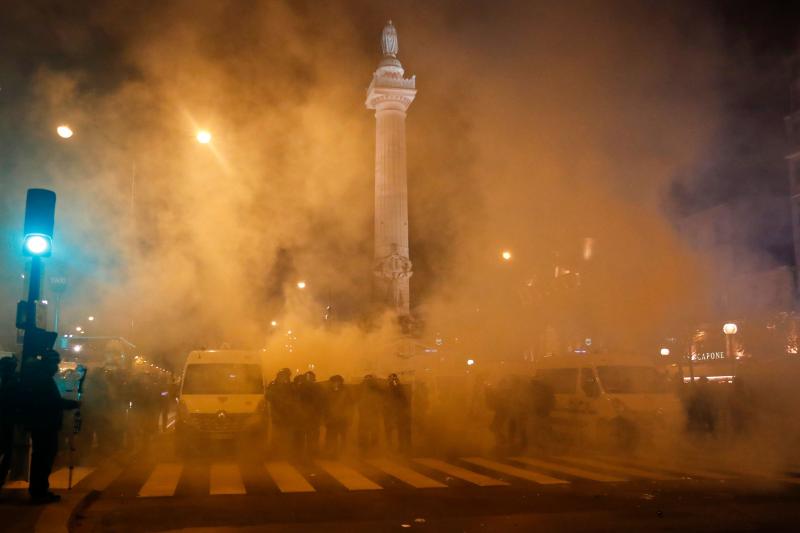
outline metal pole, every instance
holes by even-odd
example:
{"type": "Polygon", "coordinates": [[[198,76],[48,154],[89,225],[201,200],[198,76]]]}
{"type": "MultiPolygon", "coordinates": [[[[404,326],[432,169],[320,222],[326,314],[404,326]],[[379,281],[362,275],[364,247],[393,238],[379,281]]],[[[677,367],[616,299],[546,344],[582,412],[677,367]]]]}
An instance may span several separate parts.
{"type": "Polygon", "coordinates": [[[729,359],[731,370],[731,377],[733,381],[736,371],[736,359],[733,353],[732,344],[732,334],[726,334],[726,355],[729,359]]]}
{"type": "Polygon", "coordinates": [[[33,333],[36,326],[36,303],[40,296],[42,261],[41,257],[33,256],[31,262],[31,266],[29,284],[28,298],[26,303],[27,307],[25,331],[23,341],[23,346],[20,370],[21,375],[24,377],[26,364],[29,359],[35,357],[33,342],[33,333]]]}
{"type": "Polygon", "coordinates": [[[61,295],[57,294],[55,303],[55,307],[53,327],[54,331],[58,332],[59,328],[60,317],[61,305],[61,295]]]}

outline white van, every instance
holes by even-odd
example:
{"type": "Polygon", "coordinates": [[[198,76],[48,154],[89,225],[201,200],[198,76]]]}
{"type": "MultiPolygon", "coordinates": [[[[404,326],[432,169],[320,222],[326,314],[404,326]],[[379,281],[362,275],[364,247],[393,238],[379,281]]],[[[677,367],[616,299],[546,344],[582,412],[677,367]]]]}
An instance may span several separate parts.
{"type": "Polygon", "coordinates": [[[202,438],[220,440],[248,436],[260,438],[263,443],[267,421],[265,393],[261,354],[257,352],[231,350],[207,351],[194,351],[189,354],[185,363],[179,397],[176,424],[176,443],[179,451],[188,451],[196,447],[196,442],[202,438]]]}
{"type": "Polygon", "coordinates": [[[593,354],[584,356],[555,356],[536,365],[536,378],[550,385],[555,395],[554,421],[574,434],[604,439],[609,439],[615,446],[630,446],[643,437],[656,437],[663,434],[676,434],[683,426],[683,410],[679,397],[669,382],[665,373],[645,361],[636,358],[593,354]]]}

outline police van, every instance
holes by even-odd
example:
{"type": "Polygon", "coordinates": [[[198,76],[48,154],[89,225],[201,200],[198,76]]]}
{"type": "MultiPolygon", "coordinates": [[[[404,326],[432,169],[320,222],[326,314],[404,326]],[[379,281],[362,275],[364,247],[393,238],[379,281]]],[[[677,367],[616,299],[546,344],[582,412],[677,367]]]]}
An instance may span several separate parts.
{"type": "Polygon", "coordinates": [[[536,364],[535,377],[552,387],[556,401],[553,413],[554,422],[566,433],[578,440],[588,439],[612,445],[618,448],[628,448],[643,440],[675,435],[683,426],[683,409],[675,389],[670,383],[665,372],[641,357],[601,354],[557,356],[546,358],[536,364]]]}
{"type": "Polygon", "coordinates": [[[255,438],[253,444],[264,445],[267,422],[265,392],[261,352],[231,350],[192,351],[188,356],[183,371],[178,403],[178,411],[176,419],[176,446],[178,451],[184,453],[197,449],[198,441],[233,440],[245,437],[255,438]]]}

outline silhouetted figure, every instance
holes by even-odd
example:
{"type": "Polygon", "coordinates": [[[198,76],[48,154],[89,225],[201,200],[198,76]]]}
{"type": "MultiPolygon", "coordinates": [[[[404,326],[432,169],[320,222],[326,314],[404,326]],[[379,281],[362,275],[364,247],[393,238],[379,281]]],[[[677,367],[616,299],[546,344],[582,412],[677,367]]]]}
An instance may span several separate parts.
{"type": "Polygon", "coordinates": [[[734,434],[743,434],[748,430],[751,423],[753,408],[753,398],[750,389],[745,386],[744,382],[740,376],[735,376],[728,398],[728,406],[731,429],[734,434]]]}
{"type": "Polygon", "coordinates": [[[0,359],[0,456],[0,488],[4,484],[11,466],[14,443],[14,429],[18,419],[18,402],[19,382],[16,374],[17,358],[12,356],[0,359]]]}
{"type": "Polygon", "coordinates": [[[702,376],[697,383],[693,385],[693,389],[690,396],[688,408],[688,415],[689,429],[699,433],[714,434],[716,427],[716,411],[713,397],[708,378],[702,376]]]}
{"type": "Polygon", "coordinates": [[[287,368],[283,368],[277,373],[276,377],[267,387],[266,396],[270,404],[271,426],[272,430],[271,447],[274,454],[281,455],[287,455],[292,436],[293,402],[293,394],[291,378],[291,371],[287,368]]]}
{"type": "Polygon", "coordinates": [[[111,414],[113,406],[109,391],[109,371],[105,369],[101,372],[89,372],[84,387],[84,393],[81,410],[82,420],[82,430],[76,437],[78,450],[82,453],[88,453],[91,449],[94,440],[96,439],[98,451],[102,453],[110,453],[114,448],[112,441],[112,427],[111,414]]]}
{"type": "Polygon", "coordinates": [[[326,445],[325,449],[328,454],[335,456],[342,452],[346,442],[347,434],[353,415],[353,400],[350,390],[345,387],[343,376],[335,375],[330,378],[328,386],[325,392],[324,408],[323,413],[326,431],[325,441],[326,445]]]}
{"type": "Polygon", "coordinates": [[[510,396],[511,392],[511,384],[508,378],[502,378],[496,385],[487,387],[486,394],[486,399],[487,407],[493,412],[493,416],[490,427],[495,437],[495,445],[498,452],[505,452],[509,441],[508,428],[511,412],[510,396]]]}
{"type": "Polygon", "coordinates": [[[304,457],[306,453],[306,429],[308,425],[308,411],[303,400],[304,396],[304,390],[306,379],[304,375],[299,374],[294,377],[291,385],[290,402],[290,407],[291,415],[290,424],[292,439],[292,452],[297,457],[304,457]]]}
{"type": "Polygon", "coordinates": [[[411,431],[411,408],[409,395],[396,374],[390,374],[388,378],[388,385],[385,393],[383,405],[386,440],[387,445],[390,449],[395,448],[402,453],[410,449],[411,431]]]}
{"type": "Polygon", "coordinates": [[[318,452],[319,446],[320,430],[322,422],[324,397],[320,386],[316,381],[316,376],[314,372],[308,370],[303,377],[305,378],[300,387],[300,395],[301,407],[305,412],[304,420],[305,424],[303,430],[305,441],[305,448],[308,455],[313,456],[318,452]]]}
{"type": "Polygon", "coordinates": [[[515,376],[510,383],[508,391],[508,398],[506,399],[508,412],[508,439],[507,443],[511,452],[516,453],[526,449],[528,444],[528,419],[532,409],[530,398],[529,384],[521,377],[515,376]]]}
{"type": "Polygon", "coordinates": [[[158,421],[160,409],[160,389],[149,376],[141,375],[132,381],[132,394],[131,419],[134,438],[133,441],[144,447],[149,443],[151,438],[158,431],[158,421]]]}
{"type": "Polygon", "coordinates": [[[359,417],[358,430],[358,440],[361,453],[367,453],[374,449],[378,444],[380,438],[379,434],[382,403],[382,396],[379,384],[373,375],[366,375],[364,378],[360,388],[358,400],[358,413],[359,417]]]}
{"type": "Polygon", "coordinates": [[[543,445],[547,436],[551,434],[550,416],[555,406],[555,395],[551,386],[540,380],[534,379],[530,381],[528,388],[529,392],[530,412],[534,433],[533,438],[535,443],[539,445],[543,445]]]}
{"type": "Polygon", "coordinates": [[[169,417],[173,406],[178,398],[179,392],[177,380],[168,379],[162,388],[160,395],[159,427],[161,432],[166,432],[169,422],[169,417]]]}
{"type": "Polygon", "coordinates": [[[53,378],[58,371],[59,357],[58,353],[49,349],[41,359],[29,363],[22,386],[24,414],[26,425],[30,431],[32,454],[31,459],[29,492],[34,503],[50,503],[60,500],[59,496],[49,491],[49,478],[58,449],[58,435],[62,425],[63,410],[79,408],[80,402],[73,400],[63,399],[53,378]]]}

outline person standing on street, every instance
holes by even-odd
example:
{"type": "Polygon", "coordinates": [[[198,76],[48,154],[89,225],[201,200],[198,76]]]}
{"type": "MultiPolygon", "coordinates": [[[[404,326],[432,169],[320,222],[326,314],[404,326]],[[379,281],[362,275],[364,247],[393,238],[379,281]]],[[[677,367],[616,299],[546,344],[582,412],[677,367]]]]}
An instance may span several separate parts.
{"type": "Polygon", "coordinates": [[[334,374],[329,380],[325,395],[324,410],[326,452],[332,457],[337,457],[343,450],[346,444],[347,432],[351,422],[353,411],[353,400],[349,391],[345,386],[343,376],[334,374]]]}
{"type": "Polygon", "coordinates": [[[17,358],[12,356],[0,359],[0,478],[0,488],[4,484],[10,468],[14,443],[14,428],[17,421],[18,407],[17,396],[19,383],[16,374],[17,358]]]}
{"type": "Polygon", "coordinates": [[[268,386],[266,392],[266,398],[270,405],[271,429],[271,449],[273,454],[278,457],[283,457],[288,454],[292,437],[291,425],[294,414],[292,410],[292,378],[290,369],[284,368],[277,373],[276,377],[268,386]]]}
{"type": "Polygon", "coordinates": [[[394,449],[402,453],[408,451],[410,447],[410,428],[411,424],[410,401],[406,390],[401,383],[396,373],[389,374],[383,405],[384,413],[384,424],[387,446],[390,450],[394,449]],[[393,439],[396,434],[396,447],[393,439]]]}
{"type": "Polygon", "coordinates": [[[58,449],[58,435],[62,426],[63,410],[77,409],[80,405],[79,401],[62,398],[54,378],[57,372],[60,359],[59,354],[53,350],[47,350],[41,359],[30,362],[29,373],[23,386],[25,417],[26,425],[30,431],[32,452],[31,459],[29,492],[33,503],[52,503],[60,500],[60,496],[49,491],[49,478],[58,449]]]}

